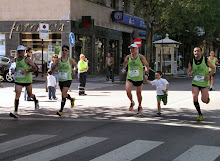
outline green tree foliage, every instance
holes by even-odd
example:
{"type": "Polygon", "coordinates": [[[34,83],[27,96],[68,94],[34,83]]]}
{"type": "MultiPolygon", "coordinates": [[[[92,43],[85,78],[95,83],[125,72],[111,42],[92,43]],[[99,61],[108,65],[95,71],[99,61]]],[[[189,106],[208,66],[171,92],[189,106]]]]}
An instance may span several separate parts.
{"type": "Polygon", "coordinates": [[[177,37],[187,39],[188,43],[195,42],[201,43],[204,39],[208,39],[215,40],[219,37],[220,29],[220,0],[132,0],[135,5],[135,11],[137,15],[145,19],[147,27],[147,37],[146,35],[147,43],[147,55],[149,59],[151,44],[151,31],[153,35],[154,34],[160,32],[165,33],[169,33],[173,37],[177,37]],[[200,42],[198,41],[200,37],[200,42]]]}

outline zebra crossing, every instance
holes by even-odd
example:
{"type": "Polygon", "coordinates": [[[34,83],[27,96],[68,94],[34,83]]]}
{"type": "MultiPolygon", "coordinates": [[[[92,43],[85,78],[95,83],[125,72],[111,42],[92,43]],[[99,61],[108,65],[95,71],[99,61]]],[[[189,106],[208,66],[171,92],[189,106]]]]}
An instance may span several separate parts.
{"type": "MultiPolygon", "coordinates": [[[[75,153],[80,150],[90,147],[95,148],[97,144],[101,144],[107,140],[112,139],[105,137],[92,137],[84,136],[58,145],[54,145],[46,149],[32,153],[22,157],[18,157],[12,160],[21,161],[42,161],[53,160],[62,157],[64,157],[69,154],[75,153]]],[[[125,161],[123,160],[129,161],[137,158],[147,153],[150,153],[151,150],[158,148],[162,145],[167,143],[159,141],[141,140],[134,140],[122,146],[110,151],[95,158],[90,158],[89,161],[125,161]]],[[[199,145],[195,145],[190,148],[178,156],[174,157],[174,161],[213,161],[220,156],[220,147],[212,146],[199,145]]],[[[1,136],[7,136],[7,134],[0,134],[0,156],[5,153],[9,152],[11,150],[15,150],[22,147],[43,141],[48,139],[58,137],[55,135],[47,135],[33,134],[13,139],[8,141],[2,142],[1,136]]],[[[0,158],[0,160],[4,160],[4,158],[0,158]]],[[[74,161],[74,158],[70,159],[74,161]]]]}

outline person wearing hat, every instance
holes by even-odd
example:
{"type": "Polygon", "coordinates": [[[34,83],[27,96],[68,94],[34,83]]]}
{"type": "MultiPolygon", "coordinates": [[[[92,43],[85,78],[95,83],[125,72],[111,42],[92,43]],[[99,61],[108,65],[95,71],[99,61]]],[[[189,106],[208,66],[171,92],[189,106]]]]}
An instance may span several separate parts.
{"type": "Polygon", "coordinates": [[[14,104],[15,110],[14,112],[10,112],[10,116],[16,118],[18,118],[18,112],[17,114],[18,108],[20,95],[23,87],[26,87],[27,92],[29,96],[29,97],[33,99],[35,103],[35,110],[38,110],[39,108],[39,103],[35,96],[32,92],[32,79],[31,72],[33,72],[37,70],[36,66],[30,58],[25,56],[25,47],[22,45],[21,45],[17,47],[18,56],[15,61],[16,62],[16,66],[15,73],[16,71],[15,82],[15,92],[16,92],[14,104]]]}
{"type": "Polygon", "coordinates": [[[136,92],[138,100],[139,105],[138,107],[137,114],[141,113],[143,109],[141,104],[142,102],[142,96],[141,94],[143,85],[143,66],[144,64],[147,76],[148,78],[149,70],[149,65],[145,57],[142,55],[138,53],[138,46],[135,44],[131,44],[130,47],[130,52],[131,54],[126,56],[125,60],[123,64],[122,74],[125,74],[126,72],[126,67],[128,66],[127,76],[126,85],[126,89],[127,95],[131,102],[130,105],[129,110],[130,112],[133,108],[135,104],[135,103],[133,100],[132,94],[131,92],[134,85],[136,88],[136,92]]]}

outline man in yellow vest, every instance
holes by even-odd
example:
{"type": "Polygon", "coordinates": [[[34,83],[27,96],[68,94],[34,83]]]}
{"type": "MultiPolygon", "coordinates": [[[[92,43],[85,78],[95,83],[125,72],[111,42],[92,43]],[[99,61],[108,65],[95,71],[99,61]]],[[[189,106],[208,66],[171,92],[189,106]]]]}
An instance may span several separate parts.
{"type": "MultiPolygon", "coordinates": [[[[215,55],[214,51],[211,51],[210,54],[209,58],[208,58],[211,62],[216,69],[216,67],[217,63],[218,65],[218,60],[215,56],[215,55]]],[[[214,77],[216,72],[215,72],[211,75],[210,84],[210,89],[209,87],[210,91],[215,87],[213,87],[214,83],[214,77]]],[[[209,68],[209,73],[211,70],[211,68],[209,68]]]]}

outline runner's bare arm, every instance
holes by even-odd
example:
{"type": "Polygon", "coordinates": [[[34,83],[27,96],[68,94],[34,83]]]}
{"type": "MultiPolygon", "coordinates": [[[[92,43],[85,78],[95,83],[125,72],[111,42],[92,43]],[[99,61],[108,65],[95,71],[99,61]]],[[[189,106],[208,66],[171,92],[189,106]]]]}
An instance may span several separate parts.
{"type": "Polygon", "coordinates": [[[38,69],[37,68],[33,62],[28,56],[25,60],[27,64],[29,64],[32,68],[28,70],[24,71],[27,73],[28,72],[34,72],[38,69]]]}
{"type": "Polygon", "coordinates": [[[125,70],[128,64],[129,56],[130,55],[127,55],[124,61],[123,65],[122,74],[125,74],[126,72],[126,70],[125,70]]]}
{"type": "Polygon", "coordinates": [[[52,73],[56,68],[60,60],[60,58],[58,58],[55,62],[56,63],[52,66],[51,71],[52,69],[52,73]]]}
{"type": "Polygon", "coordinates": [[[70,64],[73,64],[75,69],[77,69],[77,64],[74,60],[74,59],[71,58],[70,62],[72,63],[70,64]]]}
{"type": "Polygon", "coordinates": [[[146,59],[143,55],[140,55],[141,60],[145,67],[146,70],[147,68],[147,72],[149,75],[149,65],[146,59]]]}
{"type": "Polygon", "coordinates": [[[216,65],[218,65],[219,61],[217,57],[216,60],[216,65]]]}
{"type": "Polygon", "coordinates": [[[187,76],[190,77],[192,76],[192,67],[189,61],[188,67],[188,71],[187,76]]]}

